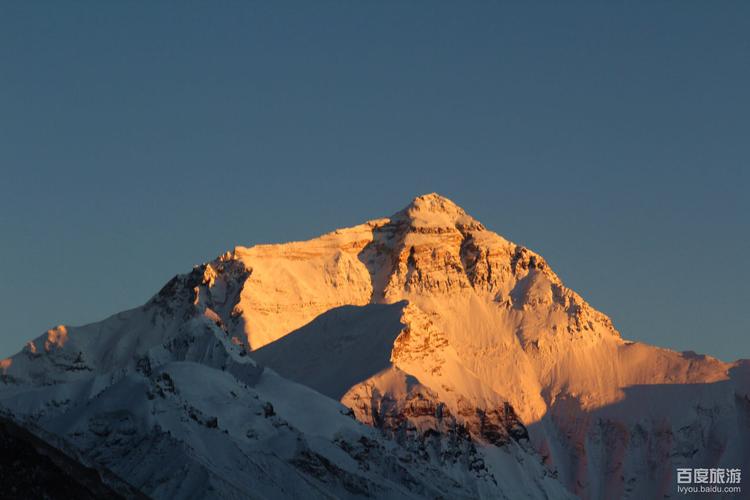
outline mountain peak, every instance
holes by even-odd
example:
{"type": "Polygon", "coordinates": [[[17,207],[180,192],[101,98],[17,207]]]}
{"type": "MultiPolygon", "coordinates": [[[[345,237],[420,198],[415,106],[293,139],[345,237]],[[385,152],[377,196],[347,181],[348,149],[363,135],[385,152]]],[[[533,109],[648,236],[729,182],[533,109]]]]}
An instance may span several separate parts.
{"type": "Polygon", "coordinates": [[[423,210],[441,212],[452,212],[457,211],[463,213],[465,213],[463,209],[456,204],[451,200],[437,193],[433,192],[415,197],[407,208],[412,207],[416,209],[423,210]]]}
{"type": "Polygon", "coordinates": [[[609,319],[564,285],[541,256],[486,229],[449,199],[434,193],[419,196],[397,214],[305,241],[239,248],[173,279],[146,304],[85,327],[56,327],[29,342],[24,350],[0,363],[0,412],[34,424],[87,461],[129,478],[151,499],[277,497],[351,498],[359,495],[386,498],[543,498],[667,497],[677,467],[749,463],[746,435],[750,362],[729,364],[693,353],[679,353],[623,340],[609,319]]]}
{"type": "Polygon", "coordinates": [[[393,216],[391,220],[406,220],[416,227],[445,227],[449,226],[460,227],[470,226],[477,227],[481,227],[481,224],[465,212],[465,210],[449,199],[434,192],[415,197],[408,206],[393,216]]]}

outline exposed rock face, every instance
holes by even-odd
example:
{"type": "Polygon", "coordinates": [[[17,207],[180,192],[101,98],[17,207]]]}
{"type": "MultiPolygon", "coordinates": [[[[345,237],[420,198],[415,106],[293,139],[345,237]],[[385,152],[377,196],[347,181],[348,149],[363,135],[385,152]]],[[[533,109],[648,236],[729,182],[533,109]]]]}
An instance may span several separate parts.
{"type": "MultiPolygon", "coordinates": [[[[384,495],[384,491],[429,497],[431,481],[441,474],[447,478],[441,487],[481,497],[512,496],[511,482],[531,496],[562,496],[552,485],[558,479],[572,492],[584,498],[648,498],[673,494],[675,467],[741,467],[750,461],[750,371],[746,362],[727,363],[692,353],[680,353],[623,340],[609,319],[565,286],[541,256],[490,231],[451,201],[434,194],[419,197],[391,217],[339,230],[308,241],[237,249],[172,280],[142,308],[118,314],[101,323],[78,328],[59,327],[31,342],[23,352],[1,363],[0,403],[69,433],[80,398],[111,394],[122,381],[144,387],[143,412],[161,411],[204,432],[223,433],[251,443],[266,432],[255,424],[236,430],[224,424],[237,416],[216,414],[200,405],[201,389],[188,398],[169,363],[190,363],[226,374],[241,384],[230,402],[264,397],[272,407],[248,402],[253,415],[279,429],[292,428],[306,442],[279,459],[319,487],[334,483],[337,496],[384,495]],[[304,425],[284,418],[285,398],[276,401],[258,387],[269,376],[262,364],[347,406],[335,406],[338,417],[355,423],[347,414],[381,431],[373,435],[357,430],[353,439],[330,433],[325,441],[356,462],[357,473],[306,437],[304,425]],[[405,464],[419,464],[420,476],[405,479],[405,464]],[[382,480],[378,474],[398,476],[413,487],[382,480]],[[386,449],[396,454],[397,461],[386,460],[386,449]],[[31,396],[30,388],[53,387],[31,396]]],[[[203,441],[161,419],[159,431],[151,424],[137,424],[134,436],[148,437],[171,451],[203,441]]],[[[114,413],[71,439],[117,468],[129,460],[100,446],[116,432],[93,438],[111,427],[114,413]]],[[[222,491],[239,492],[215,469],[187,461],[222,491]]],[[[150,492],[172,491],[144,482],[150,492]]],[[[254,445],[242,444],[243,453],[253,456],[254,445]]]]}

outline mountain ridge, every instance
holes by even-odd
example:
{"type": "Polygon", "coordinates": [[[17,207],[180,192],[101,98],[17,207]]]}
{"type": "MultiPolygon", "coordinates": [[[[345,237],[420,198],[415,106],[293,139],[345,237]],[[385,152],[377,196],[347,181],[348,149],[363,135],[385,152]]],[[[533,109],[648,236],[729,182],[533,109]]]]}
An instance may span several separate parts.
{"type": "MultiPolygon", "coordinates": [[[[750,450],[730,435],[750,436],[749,385],[745,361],[726,363],[710,357],[662,349],[623,339],[610,320],[564,284],[541,256],[492,232],[449,199],[433,193],[418,197],[394,215],[326,233],[312,240],[237,248],[170,281],[143,306],[82,328],[57,327],[29,343],[21,353],[2,362],[1,403],[61,429],[59,419],[79,407],[94,408],[85,398],[110,393],[123,375],[131,381],[127,387],[152,387],[144,394],[169,394],[154,367],[169,367],[170,380],[186,370],[179,363],[197,363],[208,379],[221,379],[229,387],[237,380],[253,395],[271,371],[343,404],[358,421],[375,428],[386,441],[423,461],[424,478],[436,467],[483,498],[506,494],[510,456],[526,464],[521,473],[528,495],[550,494],[550,480],[561,482],[574,494],[584,498],[630,498],[672,494],[674,467],[687,464],[748,464],[750,450]],[[64,398],[38,395],[64,389],[79,396],[64,398]]],[[[346,495],[393,487],[372,476],[364,486],[336,493],[346,495]]],[[[188,420],[221,428],[222,416],[207,417],[188,409],[188,420]]],[[[330,455],[310,470],[344,471],[330,455]]],[[[202,390],[196,390],[184,405],[198,409],[202,390]]],[[[135,435],[153,435],[153,426],[135,425],[135,435]]],[[[116,471],[123,459],[103,450],[116,471]]],[[[186,431],[178,442],[190,445],[196,434],[186,431]]],[[[97,438],[90,436],[84,444],[98,451],[97,438]]],[[[336,449],[353,450],[351,441],[340,441],[336,449]]],[[[142,400],[144,410],[162,398],[142,400]]],[[[229,488],[220,476],[212,476],[222,488],[229,488]]],[[[298,456],[281,461],[300,464],[298,456]]],[[[95,429],[73,431],[97,435],[95,429]]],[[[218,461],[216,450],[205,455],[218,461]]],[[[169,405],[168,415],[180,411],[169,405]]]]}

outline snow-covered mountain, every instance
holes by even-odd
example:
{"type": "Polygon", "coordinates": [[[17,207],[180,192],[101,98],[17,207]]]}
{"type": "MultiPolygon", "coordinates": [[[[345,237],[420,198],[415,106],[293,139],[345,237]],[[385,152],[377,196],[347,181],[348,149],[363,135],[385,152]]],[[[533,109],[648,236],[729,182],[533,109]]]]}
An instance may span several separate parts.
{"type": "Polygon", "coordinates": [[[238,248],[175,278],[143,306],[81,328],[59,326],[27,344],[25,350],[1,362],[0,404],[16,416],[66,441],[86,459],[113,471],[152,497],[293,498],[370,497],[383,498],[654,498],[675,495],[675,467],[746,467],[750,459],[750,362],[727,363],[693,353],[679,353],[622,339],[610,320],[561,283],[542,257],[491,232],[448,199],[432,194],[416,198],[408,207],[390,217],[339,230],[305,242],[238,248]]]}

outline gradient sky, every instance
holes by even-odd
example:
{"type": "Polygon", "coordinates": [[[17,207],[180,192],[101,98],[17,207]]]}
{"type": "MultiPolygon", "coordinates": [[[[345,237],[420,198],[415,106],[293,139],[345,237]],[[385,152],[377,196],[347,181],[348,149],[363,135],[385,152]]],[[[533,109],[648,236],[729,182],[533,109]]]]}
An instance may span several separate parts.
{"type": "Polygon", "coordinates": [[[454,200],[491,229],[542,254],[568,286],[611,317],[623,336],[680,350],[704,352],[727,359],[750,356],[750,265],[745,261],[750,251],[750,2],[673,1],[512,3],[488,2],[162,2],[1,2],[0,16],[0,356],[9,355],[54,324],[84,324],[143,303],[171,277],[238,245],[301,239],[396,212],[418,194],[436,191],[454,200]]]}

